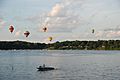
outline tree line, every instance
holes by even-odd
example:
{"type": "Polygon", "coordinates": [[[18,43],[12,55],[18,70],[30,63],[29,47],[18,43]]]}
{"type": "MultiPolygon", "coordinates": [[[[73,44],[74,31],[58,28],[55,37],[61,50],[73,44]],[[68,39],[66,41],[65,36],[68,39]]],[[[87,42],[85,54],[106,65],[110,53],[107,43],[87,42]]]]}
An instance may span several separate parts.
{"type": "Polygon", "coordinates": [[[54,43],[48,43],[50,44],[42,43],[36,43],[21,41],[0,41],[0,50],[15,50],[13,49],[20,50],[32,49],[34,50],[38,49],[43,50],[43,49],[54,50],[120,50],[120,40],[106,40],[90,41],[81,41],[75,40],[77,41],[66,41],[60,42],[58,41],[54,43]]]}

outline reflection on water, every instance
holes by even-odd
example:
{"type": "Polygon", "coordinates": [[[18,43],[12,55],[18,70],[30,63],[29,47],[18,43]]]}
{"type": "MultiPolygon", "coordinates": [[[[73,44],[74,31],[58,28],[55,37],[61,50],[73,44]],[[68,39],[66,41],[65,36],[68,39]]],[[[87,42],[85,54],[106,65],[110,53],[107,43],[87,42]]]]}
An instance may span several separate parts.
{"type": "Polygon", "coordinates": [[[86,51],[72,50],[66,51],[52,51],[28,50],[20,50],[18,51],[0,51],[0,80],[120,80],[120,57],[120,51],[86,51]],[[55,67],[57,70],[41,72],[37,71],[37,67],[42,64],[46,64],[46,65],[55,67]]]}

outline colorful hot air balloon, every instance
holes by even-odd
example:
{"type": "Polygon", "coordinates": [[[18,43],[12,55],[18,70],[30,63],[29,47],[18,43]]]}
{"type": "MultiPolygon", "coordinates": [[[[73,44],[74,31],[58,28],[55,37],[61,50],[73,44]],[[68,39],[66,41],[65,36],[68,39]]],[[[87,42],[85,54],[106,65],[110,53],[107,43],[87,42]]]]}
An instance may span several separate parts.
{"type": "Polygon", "coordinates": [[[27,31],[23,34],[27,37],[28,37],[30,33],[31,32],[27,31]]]}
{"type": "Polygon", "coordinates": [[[53,41],[51,40],[54,38],[50,37],[48,39],[49,41],[53,41]]]}
{"type": "Polygon", "coordinates": [[[92,29],[92,33],[96,32],[94,31],[96,30],[92,29]]]}
{"type": "Polygon", "coordinates": [[[43,30],[45,33],[47,31],[47,27],[44,27],[43,30]]]}
{"type": "Polygon", "coordinates": [[[14,31],[14,27],[12,26],[11,27],[10,25],[9,30],[11,33],[14,31]]]}

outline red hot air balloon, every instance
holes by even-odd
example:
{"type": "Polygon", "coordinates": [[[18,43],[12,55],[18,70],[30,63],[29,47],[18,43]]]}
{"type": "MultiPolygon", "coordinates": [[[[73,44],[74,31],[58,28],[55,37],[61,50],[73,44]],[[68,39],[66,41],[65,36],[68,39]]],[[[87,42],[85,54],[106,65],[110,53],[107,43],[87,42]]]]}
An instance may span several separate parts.
{"type": "Polygon", "coordinates": [[[31,32],[27,31],[23,34],[27,37],[28,37],[30,33],[31,32]]]}
{"type": "Polygon", "coordinates": [[[12,26],[10,26],[9,29],[11,33],[14,31],[14,27],[12,26]]]}
{"type": "Polygon", "coordinates": [[[44,27],[43,30],[45,33],[47,31],[47,27],[44,27]]]}

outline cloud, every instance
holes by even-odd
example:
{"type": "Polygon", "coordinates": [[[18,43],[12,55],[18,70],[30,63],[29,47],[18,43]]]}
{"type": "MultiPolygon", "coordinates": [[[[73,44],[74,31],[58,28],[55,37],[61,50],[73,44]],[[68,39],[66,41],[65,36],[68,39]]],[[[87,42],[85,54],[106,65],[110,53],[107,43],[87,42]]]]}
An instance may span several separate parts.
{"type": "Polygon", "coordinates": [[[49,30],[49,32],[73,32],[71,31],[75,29],[81,24],[83,24],[80,18],[76,16],[72,17],[73,16],[68,17],[70,16],[66,17],[58,17],[48,18],[50,17],[46,18],[44,25],[43,23],[43,26],[46,26],[49,30]],[[80,21],[81,21],[81,22],[80,23],[80,21]]]}
{"type": "Polygon", "coordinates": [[[111,28],[105,29],[102,31],[98,31],[95,35],[96,37],[107,38],[119,38],[120,36],[120,28],[118,27],[116,28],[111,28]]]}
{"type": "Polygon", "coordinates": [[[103,31],[99,31],[94,35],[97,37],[102,37],[104,33],[103,31]]]}
{"type": "Polygon", "coordinates": [[[24,19],[29,21],[32,22],[37,22],[41,21],[41,16],[40,15],[44,16],[41,14],[39,15],[31,16],[24,19]]]}
{"type": "Polygon", "coordinates": [[[0,28],[4,27],[6,24],[6,22],[4,20],[0,19],[0,28]]]}
{"type": "Polygon", "coordinates": [[[45,25],[47,25],[48,28],[53,29],[50,31],[55,32],[53,31],[58,32],[72,32],[76,29],[79,28],[80,30],[80,27],[85,25],[92,26],[92,25],[99,26],[97,25],[101,26],[105,26],[109,24],[111,22],[115,22],[111,19],[109,19],[107,18],[111,16],[110,15],[115,11],[111,11],[114,10],[115,5],[112,6],[114,7],[107,7],[111,4],[113,0],[111,0],[111,2],[107,2],[110,0],[107,0],[104,2],[97,0],[91,1],[93,0],[63,0],[62,2],[58,3],[56,3],[53,7],[49,13],[48,11],[49,16],[46,17],[42,24],[42,28],[45,25]]]}
{"type": "Polygon", "coordinates": [[[78,4],[79,0],[76,0],[76,2],[73,1],[75,0],[63,0],[63,2],[55,4],[55,7],[54,5],[52,9],[48,14],[48,15],[44,20],[42,24],[39,26],[43,26],[41,27],[45,26],[49,28],[49,32],[71,32],[81,24],[85,23],[84,22],[84,20],[82,20],[82,17],[80,17],[79,13],[73,9],[71,8],[75,8],[73,7],[77,5],[74,5],[77,4],[78,6],[77,2],[78,4]],[[76,3],[74,4],[73,4],[71,3],[76,3]]]}
{"type": "Polygon", "coordinates": [[[105,31],[120,31],[120,27],[119,26],[115,28],[109,28],[103,30],[105,31]]]}
{"type": "Polygon", "coordinates": [[[110,31],[106,33],[106,37],[111,38],[119,38],[120,36],[120,31],[110,31]]]}
{"type": "Polygon", "coordinates": [[[19,37],[21,35],[21,31],[20,30],[15,33],[15,37],[19,37]]]}
{"type": "Polygon", "coordinates": [[[49,12],[49,16],[54,17],[52,16],[57,16],[64,7],[64,6],[60,4],[56,4],[52,9],[50,13],[49,12]]]}
{"type": "MultiPolygon", "coordinates": [[[[119,25],[119,16],[120,10],[118,8],[118,1],[116,0],[107,0],[103,1],[97,0],[62,0],[62,2],[57,3],[53,6],[49,12],[44,13],[44,15],[41,15],[37,17],[31,17],[31,20],[35,20],[33,19],[39,20],[40,32],[45,25],[48,29],[48,32],[55,33],[62,32],[59,34],[63,33],[67,33],[66,37],[69,35],[74,35],[75,32],[76,33],[77,30],[78,36],[80,35],[82,36],[78,38],[80,39],[82,38],[86,39],[95,38],[101,37],[99,38],[114,38],[119,37],[119,32],[120,28],[114,29],[116,28],[109,28],[109,26],[115,27],[113,26],[119,25]],[[93,28],[96,29],[96,33],[93,35],[94,34],[90,34],[89,30],[91,27],[95,27],[93,28]],[[107,28],[105,29],[103,31],[103,28],[107,28]],[[73,34],[69,34],[72,33],[73,33],[73,34]],[[112,3],[112,7],[111,5],[112,3]],[[42,16],[42,20],[41,18],[42,16]],[[97,31],[98,29],[98,33],[97,31]],[[84,35],[81,35],[82,34],[84,35]]],[[[61,36],[63,36],[62,34],[61,36]]]]}

